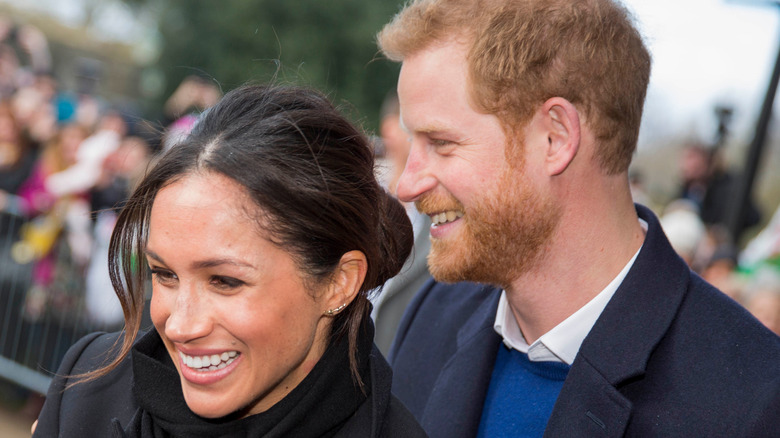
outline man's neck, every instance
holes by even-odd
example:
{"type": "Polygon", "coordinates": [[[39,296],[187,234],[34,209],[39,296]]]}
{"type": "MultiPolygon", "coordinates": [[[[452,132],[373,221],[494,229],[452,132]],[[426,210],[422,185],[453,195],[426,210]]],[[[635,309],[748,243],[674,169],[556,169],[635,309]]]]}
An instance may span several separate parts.
{"type": "Polygon", "coordinates": [[[616,277],[644,242],[644,231],[640,225],[632,203],[631,209],[592,211],[588,215],[569,213],[570,217],[563,217],[554,238],[548,245],[543,255],[531,269],[506,287],[507,299],[526,341],[530,344],[564,320],[590,301],[616,277]]]}

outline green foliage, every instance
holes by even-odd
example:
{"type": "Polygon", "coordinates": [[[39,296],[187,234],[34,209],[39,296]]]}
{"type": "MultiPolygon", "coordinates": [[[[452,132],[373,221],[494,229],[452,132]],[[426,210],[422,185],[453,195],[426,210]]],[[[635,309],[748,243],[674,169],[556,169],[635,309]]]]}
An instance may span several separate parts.
{"type": "Polygon", "coordinates": [[[312,86],[328,93],[335,102],[345,108],[352,119],[370,129],[375,129],[380,104],[387,91],[395,86],[399,66],[379,56],[374,36],[400,7],[399,0],[256,0],[252,1],[178,0],[128,0],[136,5],[152,7],[158,17],[164,46],[158,66],[165,73],[166,89],[163,97],[168,97],[185,76],[196,74],[214,81],[227,91],[248,81],[262,82],[274,80],[312,86]]]}

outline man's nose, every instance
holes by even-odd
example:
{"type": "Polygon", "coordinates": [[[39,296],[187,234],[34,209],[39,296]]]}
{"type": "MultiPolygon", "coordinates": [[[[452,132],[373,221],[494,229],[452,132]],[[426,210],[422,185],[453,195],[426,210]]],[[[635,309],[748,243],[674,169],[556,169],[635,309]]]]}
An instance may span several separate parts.
{"type": "Polygon", "coordinates": [[[414,202],[423,194],[431,190],[435,187],[437,182],[433,168],[424,146],[418,141],[413,140],[409,152],[404,170],[399,179],[397,186],[397,195],[399,199],[405,202],[414,202]]]}

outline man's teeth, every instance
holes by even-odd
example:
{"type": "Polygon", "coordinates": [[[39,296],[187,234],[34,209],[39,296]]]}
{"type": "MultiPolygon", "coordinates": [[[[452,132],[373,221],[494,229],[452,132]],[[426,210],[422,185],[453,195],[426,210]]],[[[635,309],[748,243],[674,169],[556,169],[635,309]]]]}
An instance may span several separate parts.
{"type": "Polygon", "coordinates": [[[454,211],[450,211],[442,212],[431,216],[432,224],[434,225],[438,225],[446,223],[451,222],[459,218],[463,217],[464,213],[460,211],[454,211]]]}
{"type": "Polygon", "coordinates": [[[218,354],[199,356],[190,356],[183,353],[179,352],[180,357],[182,361],[187,367],[195,369],[199,371],[213,371],[224,368],[235,360],[239,353],[235,351],[229,351],[218,354]]]}

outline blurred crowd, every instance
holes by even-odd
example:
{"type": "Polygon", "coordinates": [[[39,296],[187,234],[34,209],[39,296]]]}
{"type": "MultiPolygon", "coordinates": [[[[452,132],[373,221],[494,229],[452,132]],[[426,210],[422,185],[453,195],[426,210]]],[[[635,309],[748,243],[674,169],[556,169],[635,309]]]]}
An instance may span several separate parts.
{"type": "MultiPolygon", "coordinates": [[[[730,209],[733,209],[734,177],[724,165],[719,147],[698,143],[690,143],[682,149],[679,161],[680,186],[677,198],[667,204],[661,211],[661,223],[673,247],[695,272],[729,296],[746,307],[754,316],[776,333],[780,335],[780,207],[767,225],[741,249],[729,233],[728,224],[730,209]]],[[[753,228],[760,223],[761,215],[758,207],[751,201],[744,215],[744,226],[753,228]]],[[[647,198],[638,188],[637,197],[647,198]]]]}
{"type": "MultiPolygon", "coordinates": [[[[151,122],[128,110],[132,105],[112,102],[100,94],[100,78],[77,77],[75,86],[67,88],[62,80],[63,68],[54,64],[47,36],[37,28],[0,16],[0,358],[46,374],[56,369],[69,346],[86,333],[98,330],[113,331],[121,329],[124,322],[122,310],[111,285],[108,269],[108,246],[119,209],[157,154],[173,145],[192,128],[197,114],[217,101],[222,93],[214,84],[197,77],[187,77],[166,103],[161,119],[151,122]]],[[[0,403],[18,410],[31,421],[38,415],[43,399],[37,393],[46,388],[34,384],[35,378],[16,375],[7,367],[0,375],[14,384],[0,378],[0,403]]]]}
{"type": "Polygon", "coordinates": [[[173,144],[191,128],[196,119],[194,113],[216,103],[221,92],[212,84],[195,77],[185,79],[165,106],[165,120],[153,124],[121,111],[97,93],[98,87],[85,87],[81,90],[64,90],[59,82],[46,37],[39,29],[29,25],[17,25],[12,20],[0,17],[0,215],[0,301],[4,310],[3,326],[8,327],[50,319],[91,329],[117,329],[123,324],[122,311],[111,287],[107,265],[108,242],[120,207],[155,155],[173,144]]]}
{"type": "MultiPolygon", "coordinates": [[[[13,290],[14,286],[26,288],[21,311],[27,320],[34,321],[44,316],[48,310],[55,308],[63,315],[73,311],[89,294],[97,292],[91,285],[107,277],[107,269],[97,263],[113,214],[112,208],[120,204],[133,182],[146,166],[151,154],[147,141],[132,134],[128,122],[121,114],[104,104],[98,96],[61,92],[53,72],[47,40],[41,31],[29,25],[17,26],[8,19],[0,22],[0,208],[4,217],[2,230],[4,261],[30,267],[32,273],[27,285],[22,278],[15,278],[16,285],[9,285],[10,278],[4,278],[4,291],[13,290]],[[79,296],[78,290],[86,291],[86,295],[79,296]]],[[[110,307],[104,307],[98,299],[87,302],[93,307],[86,317],[108,326],[120,324],[121,314],[109,300],[110,307]]]]}

